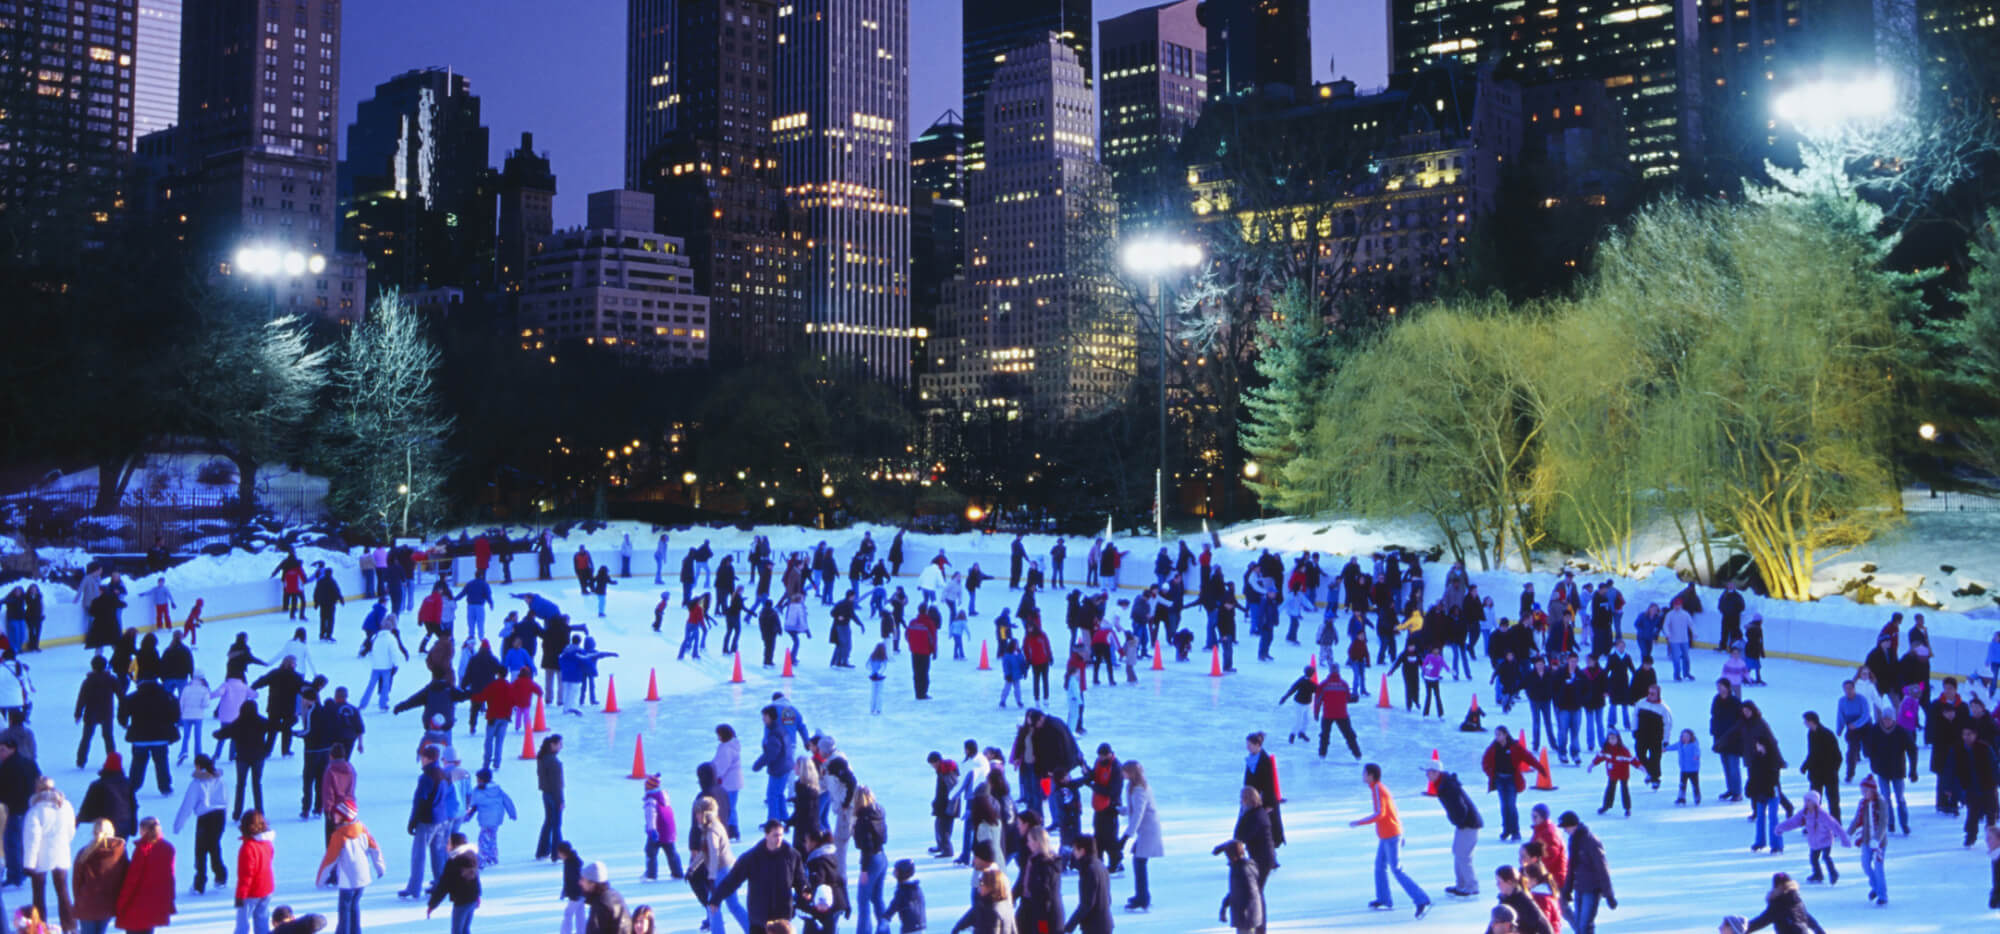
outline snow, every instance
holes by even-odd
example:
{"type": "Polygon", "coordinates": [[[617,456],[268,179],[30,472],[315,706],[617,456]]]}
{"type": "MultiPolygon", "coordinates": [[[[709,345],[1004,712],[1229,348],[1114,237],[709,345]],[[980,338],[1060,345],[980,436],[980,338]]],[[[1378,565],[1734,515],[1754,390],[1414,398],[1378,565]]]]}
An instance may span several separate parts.
{"type": "MultiPolygon", "coordinates": [[[[517,593],[540,592],[556,600],[618,657],[600,666],[616,682],[622,714],[548,715],[564,736],[569,808],[563,826],[585,860],[604,860],[629,905],[652,904],[666,932],[694,932],[700,912],[681,883],[639,883],[644,841],[636,813],[641,783],[628,780],[635,739],[643,737],[649,770],[662,772],[684,828],[697,764],[713,754],[713,724],[732,723],[752,759],[760,736],[757,711],[777,688],[794,698],[811,727],[832,734],[888,811],[890,859],[915,859],[930,905],[930,930],[947,931],[967,904],[968,872],[922,855],[931,840],[929,750],[955,756],[965,738],[1006,748],[1020,713],[995,709],[1000,674],[975,670],[995,609],[1016,599],[1005,591],[1006,536],[908,536],[906,572],[944,546],[964,568],[972,551],[1002,578],[983,587],[967,661],[952,661],[949,644],[933,669],[933,701],[913,701],[905,656],[890,665],[883,717],[868,716],[866,669],[830,670],[824,608],[813,604],[813,631],[793,680],[758,665],[755,625],[745,627],[745,685],[730,684],[727,657],[678,662],[680,607],[669,608],[665,636],[649,629],[657,590],[637,576],[612,589],[603,620],[562,576],[576,542],[609,560],[625,530],[633,532],[635,573],[649,570],[654,536],[648,526],[620,524],[563,542],[554,582],[531,581],[533,558],[516,556],[516,584],[494,587],[504,616],[517,593]],[[658,672],[663,701],[641,702],[649,670],[658,672]]],[[[1399,890],[1396,913],[1371,913],[1373,833],[1346,825],[1368,810],[1358,767],[1338,746],[1326,761],[1282,741],[1292,715],[1274,705],[1308,655],[1280,641],[1275,663],[1259,664],[1252,643],[1239,644],[1238,674],[1210,679],[1206,656],[1088,694],[1086,754],[1100,741],[1146,764],[1163,820],[1167,856],[1152,863],[1153,912],[1116,917],[1120,931],[1219,932],[1214,910],[1227,884],[1222,860],[1208,851],[1231,832],[1247,731],[1268,730],[1281,767],[1288,843],[1268,893],[1273,931],[1373,931],[1412,923],[1399,890]]],[[[1558,766],[1556,792],[1523,794],[1522,815],[1537,801],[1580,813],[1605,842],[1621,905],[1600,917],[1608,931],[1711,931],[1722,914],[1756,914],[1774,871],[1805,877],[1806,849],[1795,836],[1785,854],[1751,853],[1746,805],[1714,803],[1724,783],[1715,755],[1704,754],[1704,806],[1674,808],[1671,780],[1661,792],[1634,787],[1634,817],[1596,816],[1601,776],[1558,766]]],[[[1450,717],[1428,720],[1397,710],[1358,704],[1352,714],[1367,759],[1383,764],[1406,824],[1405,867],[1439,903],[1421,929],[1470,931],[1482,927],[1493,898],[1491,869],[1514,858],[1513,846],[1496,843],[1500,811],[1492,794],[1474,796],[1487,824],[1475,856],[1484,895],[1469,901],[1449,899],[1451,831],[1417,769],[1433,750],[1476,791],[1479,757],[1490,735],[1456,732],[1471,693],[1478,692],[1489,726],[1526,727],[1525,708],[1503,717],[1484,683],[1445,682],[1450,717]]],[[[1808,906],[1830,931],[1938,931],[1989,924],[1986,854],[1959,847],[1959,823],[1932,813],[1928,773],[1909,793],[1915,835],[1888,849],[1892,908],[1870,907],[1855,849],[1836,850],[1843,878],[1838,887],[1806,886],[1808,906]]],[[[403,824],[415,775],[416,719],[369,711],[366,750],[358,756],[360,812],[386,850],[390,876],[370,888],[362,906],[369,932],[442,932],[445,919],[424,920],[422,904],[394,898],[411,865],[403,824]]],[[[484,873],[486,899],[474,928],[487,934],[545,934],[559,929],[559,871],[530,859],[541,811],[531,763],[516,760],[522,739],[512,732],[498,778],[523,814],[501,830],[502,863],[484,873]]],[[[334,892],[309,886],[323,848],[318,821],[299,823],[293,806],[302,756],[269,762],[264,787],[277,833],[277,903],[333,916],[334,892]]],[[[63,715],[88,656],[73,646],[28,657],[42,692],[36,726],[46,769],[79,801],[91,775],[70,765],[78,728],[63,715]]],[[[1764,666],[1771,686],[1751,689],[1795,765],[1804,757],[1799,714],[1832,707],[1842,669],[1774,658],[1764,666]]],[[[215,680],[229,636],[241,630],[268,660],[297,625],[270,614],[207,627],[196,655],[201,668],[215,680]]],[[[175,836],[182,890],[175,929],[223,931],[234,917],[228,894],[188,895],[192,835],[175,836]]],[[[367,679],[356,653],[362,609],[358,602],[340,611],[340,645],[312,647],[320,671],[357,692],[367,679]]],[[[1662,686],[1679,724],[1702,728],[1711,680],[1662,686]]],[[[771,530],[781,552],[827,539],[846,557],[862,531],[771,530]]],[[[275,560],[241,555],[186,572],[191,583],[239,571],[261,579],[275,560]]],[[[675,554],[705,537],[720,551],[748,547],[749,532],[674,532],[675,554]]],[[[1827,601],[1799,611],[1876,625],[1886,610],[1827,601]]],[[[746,773],[738,823],[749,829],[762,817],[763,776],[746,773]]],[[[1418,543],[1395,528],[1354,525],[1339,533],[1354,543],[1418,543]]],[[[1520,574],[1472,574],[1504,607],[1519,587],[1520,574]]],[[[161,798],[148,782],[140,812],[171,818],[180,797],[161,798]]],[[[1635,601],[1673,587],[1669,575],[1626,586],[1635,601]]],[[[419,687],[422,667],[411,664],[397,677],[397,700],[419,687]]],[[[1698,678],[1713,679],[1719,656],[1702,650],[1694,658],[1698,678]]],[[[1069,577],[1076,581],[1088,540],[1070,539],[1069,577]]],[[[1313,533],[1320,523],[1273,524],[1267,536],[1313,533]]],[[[1992,624],[1940,618],[1933,634],[1949,626],[1990,633],[1992,624]]],[[[469,764],[478,761],[479,739],[463,734],[457,750],[469,764]]],[[[1126,566],[1150,565],[1151,541],[1139,540],[1126,566]]],[[[1219,558],[1234,577],[1250,552],[1231,549],[1219,558]]],[[[1112,881],[1117,904],[1131,894],[1130,871],[1112,881]]],[[[1439,592],[1444,565],[1430,565],[1430,593],[1439,592]]],[[[1034,536],[1030,554],[1043,555],[1051,538],[1034,536]]],[[[856,637],[857,664],[876,640],[856,637]]],[[[885,551],[893,531],[876,528],[874,538],[885,551]]],[[[1075,905],[1075,880],[1065,880],[1065,905],[1075,905]]],[[[1788,790],[1798,799],[1806,788],[1794,773],[1788,790]]],[[[176,768],[177,792],[186,786],[187,766],[176,768]]],[[[1064,710],[1059,681],[1050,711],[1064,710]]]]}

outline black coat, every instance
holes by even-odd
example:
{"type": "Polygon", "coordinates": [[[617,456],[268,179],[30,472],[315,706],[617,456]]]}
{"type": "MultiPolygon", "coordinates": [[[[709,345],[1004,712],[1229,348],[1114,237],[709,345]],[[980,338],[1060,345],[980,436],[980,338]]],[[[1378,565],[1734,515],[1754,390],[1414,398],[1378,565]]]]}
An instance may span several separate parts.
{"type": "Polygon", "coordinates": [[[1803,769],[1813,785],[1827,785],[1834,784],[1843,766],[1843,756],[1838,738],[1833,731],[1823,726],[1808,732],[1808,752],[1803,763],[1803,769]]]}
{"type": "Polygon", "coordinates": [[[1262,875],[1256,863],[1248,859],[1230,864],[1228,890],[1225,904],[1230,925],[1237,930],[1252,929],[1262,929],[1265,921],[1265,907],[1262,889],[1262,875]]]}
{"type": "Polygon", "coordinates": [[[100,777],[91,783],[77,812],[79,826],[87,826],[99,819],[109,820],[120,836],[131,837],[138,833],[135,794],[133,787],[124,773],[116,770],[107,770],[100,773],[100,777]]]}
{"type": "Polygon", "coordinates": [[[1514,909],[1517,918],[1516,927],[1518,934],[1554,934],[1553,930],[1529,894],[1523,890],[1517,889],[1513,894],[1502,896],[1498,902],[1514,909]]]}
{"type": "Polygon", "coordinates": [[[34,759],[24,754],[17,752],[4,762],[0,762],[0,803],[5,805],[10,814],[25,816],[37,782],[41,775],[39,768],[34,759]]]}
{"type": "Polygon", "coordinates": [[[1102,862],[1093,858],[1078,866],[1078,899],[1077,904],[1066,925],[1066,929],[1080,930],[1085,934],[1110,934],[1113,930],[1108,869],[1102,862]]]}
{"type": "Polygon", "coordinates": [[[89,722],[108,722],[115,716],[117,701],[122,697],[118,679],[107,672],[93,671],[85,676],[79,687],[74,717],[89,722]]]}
{"type": "Polygon", "coordinates": [[[161,652],[159,673],[162,680],[175,681],[185,681],[191,679],[194,668],[192,653],[185,643],[172,642],[161,652]]]}
{"type": "Polygon", "coordinates": [[[259,715],[252,709],[243,712],[232,722],[214,731],[213,736],[218,739],[229,738],[234,743],[233,753],[239,762],[258,762],[267,758],[270,752],[271,720],[259,715]]]}
{"type": "Polygon", "coordinates": [[[737,857],[730,871],[713,889],[710,897],[712,902],[724,900],[747,881],[749,889],[744,901],[751,930],[760,930],[767,920],[793,918],[796,894],[807,887],[807,877],[804,861],[795,849],[784,845],[772,850],[759,841],[737,857]]]}
{"type": "Polygon", "coordinates": [[[1466,792],[1455,774],[1441,772],[1437,780],[1435,792],[1454,829],[1483,829],[1483,822],[1475,804],[1466,792]]]}
{"type": "Polygon", "coordinates": [[[1254,764],[1246,768],[1243,785],[1257,790],[1270,815],[1272,842],[1274,846],[1282,846],[1285,842],[1275,771],[1275,760],[1267,753],[1260,753],[1254,764]]]}
{"type": "Polygon", "coordinates": [[[1015,891],[1017,898],[1017,924],[1020,930],[1030,932],[1044,930],[1041,924],[1046,922],[1046,930],[1054,934],[1065,920],[1061,888],[1061,871],[1053,856],[1037,855],[1029,859],[1015,891]]]}
{"type": "Polygon", "coordinates": [[[1780,934],[1808,934],[1812,932],[1823,934],[1822,928],[1806,909],[1794,883],[1792,887],[1773,891],[1767,897],[1767,908],[1749,922],[1745,930],[1754,931],[1769,927],[1780,934]]]}
{"type": "Polygon", "coordinates": [[[1568,845],[1568,875],[1564,883],[1562,894],[1566,900],[1575,892],[1593,893],[1615,900],[1615,896],[1602,843],[1585,825],[1579,824],[1571,832],[1568,845]]]}
{"type": "Polygon", "coordinates": [[[830,905],[823,913],[808,906],[806,911],[823,920],[833,919],[851,914],[851,905],[849,901],[844,867],[836,857],[836,849],[829,844],[814,850],[806,860],[807,886],[806,893],[809,899],[823,884],[831,890],[832,900],[830,905]]]}
{"type": "Polygon", "coordinates": [[[438,881],[431,890],[428,904],[433,910],[448,898],[454,906],[471,904],[481,900],[482,888],[479,875],[479,858],[476,848],[466,848],[453,853],[444,866],[438,881]]]}
{"type": "Polygon", "coordinates": [[[1252,861],[1258,865],[1260,880],[1267,880],[1277,865],[1268,812],[1261,808],[1250,808],[1242,812],[1234,828],[1233,839],[1244,844],[1252,861]]]}
{"type": "Polygon", "coordinates": [[[274,721],[285,722],[296,716],[298,697],[305,684],[305,678],[294,668],[286,668],[281,666],[252,682],[252,689],[266,689],[266,715],[274,721]]]}
{"type": "Polygon", "coordinates": [[[134,743],[171,743],[181,739],[178,727],[179,704],[158,682],[141,682],[124,700],[118,714],[119,724],[125,728],[127,742],[134,743]]]}
{"type": "Polygon", "coordinates": [[[1906,752],[1914,746],[1910,732],[1899,725],[1885,731],[1879,725],[1862,729],[1862,744],[1872,772],[1888,780],[1901,780],[1907,778],[1906,752]]]}

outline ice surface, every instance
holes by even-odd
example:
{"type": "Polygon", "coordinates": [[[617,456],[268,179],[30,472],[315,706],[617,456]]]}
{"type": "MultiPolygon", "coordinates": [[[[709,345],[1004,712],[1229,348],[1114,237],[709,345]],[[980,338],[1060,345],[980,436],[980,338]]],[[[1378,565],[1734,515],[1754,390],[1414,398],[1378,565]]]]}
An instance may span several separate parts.
{"type": "MultiPolygon", "coordinates": [[[[743,740],[746,769],[739,822],[749,829],[760,817],[764,776],[746,771],[759,745],[758,710],[775,688],[788,691],[812,727],[832,734],[888,811],[889,859],[914,858],[929,901],[932,931],[947,931],[967,905],[968,872],[923,855],[931,840],[929,750],[955,757],[965,738],[1006,748],[1020,713],[995,709],[1001,675],[974,670],[995,609],[1016,599],[1005,591],[1005,562],[985,567],[1002,578],[984,587],[965,661],[953,661],[948,640],[933,672],[932,701],[912,700],[907,655],[891,662],[883,717],[869,716],[866,669],[830,670],[824,610],[814,602],[814,634],[791,681],[759,666],[754,624],[745,627],[745,685],[730,685],[728,657],[675,662],[683,616],[675,599],[664,636],[649,630],[660,589],[638,574],[612,588],[604,620],[570,581],[531,582],[533,559],[515,559],[516,585],[495,587],[503,615],[515,593],[538,591],[555,599],[619,658],[604,661],[625,712],[548,717],[565,738],[569,809],[563,826],[586,860],[605,860],[628,903],[654,905],[663,931],[694,932],[701,916],[684,884],[639,882],[645,841],[637,813],[642,784],[628,780],[635,738],[644,737],[648,767],[663,773],[683,829],[695,788],[694,767],[713,753],[713,724],[731,722],[743,740]],[[658,672],[664,700],[641,702],[649,668],[658,672]]],[[[1167,856],[1152,863],[1152,913],[1117,915],[1121,931],[1222,931],[1214,912],[1227,884],[1222,859],[1208,854],[1233,826],[1246,732],[1267,730],[1280,764],[1288,837],[1268,893],[1273,931],[1375,930],[1408,924],[1411,907],[1399,889],[1395,913],[1371,912],[1373,832],[1346,826],[1367,810],[1358,767],[1337,744],[1327,761],[1282,741],[1292,716],[1276,702],[1308,655],[1279,641],[1278,662],[1258,664],[1253,643],[1239,645],[1236,675],[1210,679],[1207,656],[1089,692],[1085,753],[1102,741],[1147,765],[1163,821],[1167,856]]],[[[1580,813],[1605,841],[1621,905],[1599,918],[1607,931],[1711,931],[1724,913],[1756,914],[1774,871],[1807,875],[1806,847],[1794,833],[1785,854],[1751,853],[1747,805],[1714,803],[1724,781],[1715,755],[1704,754],[1704,806],[1674,808],[1671,782],[1659,793],[1635,786],[1634,817],[1596,816],[1603,774],[1556,766],[1557,792],[1523,794],[1522,811],[1538,800],[1580,813]]],[[[1480,931],[1493,900],[1491,869],[1515,858],[1512,844],[1498,844],[1499,806],[1490,793],[1475,797],[1487,824],[1477,855],[1483,895],[1473,900],[1450,900],[1450,829],[1418,770],[1434,749],[1473,789],[1483,788],[1477,760],[1489,736],[1455,731],[1474,691],[1493,725],[1526,726],[1525,709],[1500,717],[1488,684],[1446,681],[1449,717],[1425,720],[1401,710],[1401,685],[1393,685],[1396,710],[1357,705],[1354,719],[1367,758],[1383,764],[1407,825],[1406,867],[1439,904],[1420,926],[1434,930],[1480,931]]],[[[1986,929],[1997,916],[1985,908],[1990,866],[1983,851],[1959,846],[1960,822],[1934,814],[1928,772],[1910,793],[1914,837],[1893,839],[1887,860],[1893,907],[1869,906],[1856,849],[1836,850],[1843,878],[1837,887],[1806,886],[1807,904],[1830,932],[1986,929]]],[[[370,888],[362,910],[373,934],[445,930],[445,917],[424,920],[422,904],[396,900],[411,858],[404,827],[415,780],[416,712],[392,716],[369,710],[366,751],[358,756],[360,813],[385,848],[391,875],[370,888]]],[[[489,870],[475,931],[547,934],[560,929],[559,870],[530,860],[541,810],[531,762],[517,761],[521,737],[512,732],[498,779],[522,812],[501,831],[502,864],[489,870]]],[[[301,756],[268,763],[264,790],[277,832],[277,903],[333,916],[334,893],[310,883],[323,848],[319,821],[296,821],[301,756]]],[[[35,720],[44,766],[79,801],[91,774],[71,767],[78,728],[66,719],[86,653],[68,646],[27,658],[41,691],[35,720]]],[[[1832,709],[1842,669],[1774,659],[1764,669],[1771,686],[1749,689],[1774,724],[1794,769],[1804,756],[1801,712],[1832,709]]],[[[296,626],[275,614],[207,626],[196,657],[212,681],[220,678],[223,649],[239,629],[268,660],[296,626]]],[[[175,837],[181,894],[174,929],[226,931],[234,914],[226,891],[192,896],[192,831],[175,837]]],[[[341,610],[338,646],[312,646],[319,669],[358,692],[368,672],[357,657],[362,606],[341,610]]],[[[1696,683],[1664,686],[1677,721],[1702,733],[1719,655],[1699,651],[1696,683]]],[[[613,558],[622,531],[634,530],[635,572],[650,572],[653,537],[640,526],[616,526],[559,547],[558,574],[579,540],[602,560],[613,558]]],[[[1005,553],[1005,538],[912,536],[905,571],[912,571],[941,544],[1005,553]]],[[[826,538],[847,558],[861,531],[772,530],[781,551],[826,538]]],[[[188,770],[178,766],[174,798],[143,789],[140,812],[172,820],[188,770]]],[[[674,532],[675,552],[707,536],[722,551],[748,546],[747,532],[674,532]]],[[[1506,606],[1519,586],[1514,575],[1475,575],[1506,606]]],[[[421,686],[422,668],[412,663],[397,676],[396,700],[421,686]]],[[[1088,541],[1072,538],[1069,577],[1078,581],[1088,541]]],[[[480,742],[461,728],[458,752],[476,764],[480,742]]],[[[193,572],[174,587],[183,603],[201,594],[193,572]]],[[[1115,904],[1131,895],[1130,871],[1112,881],[1115,904]]],[[[1231,550],[1221,558],[1235,577],[1247,553],[1231,550]]],[[[1150,565],[1151,542],[1141,540],[1131,560],[1150,565]]],[[[1795,800],[1807,789],[1794,770],[1785,783],[1795,800]]],[[[241,566],[266,575],[274,555],[241,566]]],[[[857,665],[876,642],[857,636],[857,665]]],[[[1074,876],[1065,881],[1065,906],[1075,905],[1074,876]]],[[[1441,587],[1440,566],[1431,568],[1430,593],[1441,587]]],[[[1059,681],[1050,710],[1063,712],[1059,681]]],[[[882,550],[892,532],[875,530],[882,550]]]]}

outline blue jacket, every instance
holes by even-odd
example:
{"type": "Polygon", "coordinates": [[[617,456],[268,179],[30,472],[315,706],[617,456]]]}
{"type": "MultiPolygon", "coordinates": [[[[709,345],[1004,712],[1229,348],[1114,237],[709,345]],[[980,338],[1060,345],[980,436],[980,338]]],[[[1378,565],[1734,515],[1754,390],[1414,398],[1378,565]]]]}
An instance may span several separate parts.
{"type": "Polygon", "coordinates": [[[1866,698],[1857,695],[1851,698],[1842,696],[1838,702],[1836,731],[1845,734],[1848,730],[1863,728],[1872,724],[1874,719],[1872,706],[1866,698]]]}
{"type": "Polygon", "coordinates": [[[1024,655],[1017,650],[1001,655],[1000,661],[1004,679],[1008,681],[1018,681],[1026,676],[1027,665],[1024,655]]]}
{"type": "Polygon", "coordinates": [[[598,663],[599,658],[606,657],[607,653],[601,653],[597,651],[595,638],[586,636],[584,645],[583,671],[585,678],[593,678],[599,676],[598,663]]]}
{"type": "Polygon", "coordinates": [[[527,603],[529,615],[538,619],[549,619],[561,615],[561,611],[554,603],[539,595],[528,595],[527,603]]]}
{"type": "Polygon", "coordinates": [[[762,751],[751,767],[753,771],[764,770],[773,778],[789,775],[792,767],[790,755],[790,745],[785,738],[782,728],[773,724],[766,726],[762,742],[762,751]]]}
{"type": "Polygon", "coordinates": [[[897,881],[891,900],[883,912],[887,915],[895,917],[898,921],[901,934],[925,930],[927,915],[924,897],[919,880],[897,881]]]}
{"type": "Polygon", "coordinates": [[[2000,640],[1996,640],[1988,644],[1986,660],[1989,665],[2000,665],[2000,640]]]}
{"type": "Polygon", "coordinates": [[[468,812],[475,817],[479,826],[488,829],[497,828],[507,819],[519,819],[511,798],[496,784],[490,783],[481,787],[475,787],[469,795],[468,812]]]}
{"type": "Polygon", "coordinates": [[[425,768],[421,774],[413,796],[408,825],[411,830],[421,824],[431,824],[457,817],[461,814],[455,805],[456,792],[440,767],[434,764],[425,768]]]}
{"type": "Polygon", "coordinates": [[[788,750],[793,743],[803,748],[810,735],[802,715],[786,698],[772,701],[771,705],[778,710],[778,724],[784,731],[788,750]]]}
{"type": "Polygon", "coordinates": [[[1663,745],[1662,751],[1677,751],[1679,768],[1680,772],[1699,773],[1701,760],[1701,750],[1699,742],[1677,743],[1663,745]]]}
{"type": "Polygon", "coordinates": [[[494,607],[494,602],[490,587],[484,579],[475,577],[472,581],[467,584],[460,593],[460,597],[466,601],[468,608],[479,607],[494,607]]]}
{"type": "Polygon", "coordinates": [[[516,646],[507,651],[503,660],[503,665],[509,674],[516,673],[523,668],[533,668],[533,660],[527,651],[520,647],[516,646]]]}
{"type": "Polygon", "coordinates": [[[387,602],[378,601],[370,610],[363,620],[363,629],[364,635],[372,634],[381,628],[388,612],[387,602]]]}
{"type": "Polygon", "coordinates": [[[587,652],[578,645],[573,644],[563,649],[558,659],[558,664],[561,680],[566,682],[581,681],[586,679],[587,652]]]}

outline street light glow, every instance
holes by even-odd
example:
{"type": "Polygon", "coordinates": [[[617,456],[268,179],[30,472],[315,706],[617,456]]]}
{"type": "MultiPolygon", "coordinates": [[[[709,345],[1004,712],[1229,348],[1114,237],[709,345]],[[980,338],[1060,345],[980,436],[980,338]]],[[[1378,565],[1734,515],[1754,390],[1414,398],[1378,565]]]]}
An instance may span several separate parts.
{"type": "Polygon", "coordinates": [[[276,278],[281,275],[295,277],[309,273],[316,275],[323,273],[327,267],[327,259],[321,254],[308,254],[295,250],[286,250],[268,245],[248,245],[238,249],[233,256],[233,271],[255,278],[276,278]]]}
{"type": "Polygon", "coordinates": [[[696,474],[690,471],[683,474],[681,479],[685,485],[691,485],[695,483],[698,478],[696,474]]]}
{"type": "Polygon", "coordinates": [[[1159,237],[1148,237],[1126,242],[1121,251],[1121,260],[1126,269],[1136,274],[1151,276],[1194,267],[1203,262],[1203,254],[1199,245],[1188,241],[1159,237]]]}
{"type": "Polygon", "coordinates": [[[1806,132],[1827,131],[1850,125],[1864,125],[1881,122],[1891,116],[1897,105],[1896,84],[1888,74],[1879,72],[1864,72],[1849,78],[1811,81],[1794,86],[1777,96],[1772,105],[1773,116],[1806,132]]]}
{"type": "Polygon", "coordinates": [[[1921,439],[1927,441],[1934,441],[1939,433],[1934,423],[1926,422],[1920,425],[1918,429],[1918,433],[1921,439]]]}

